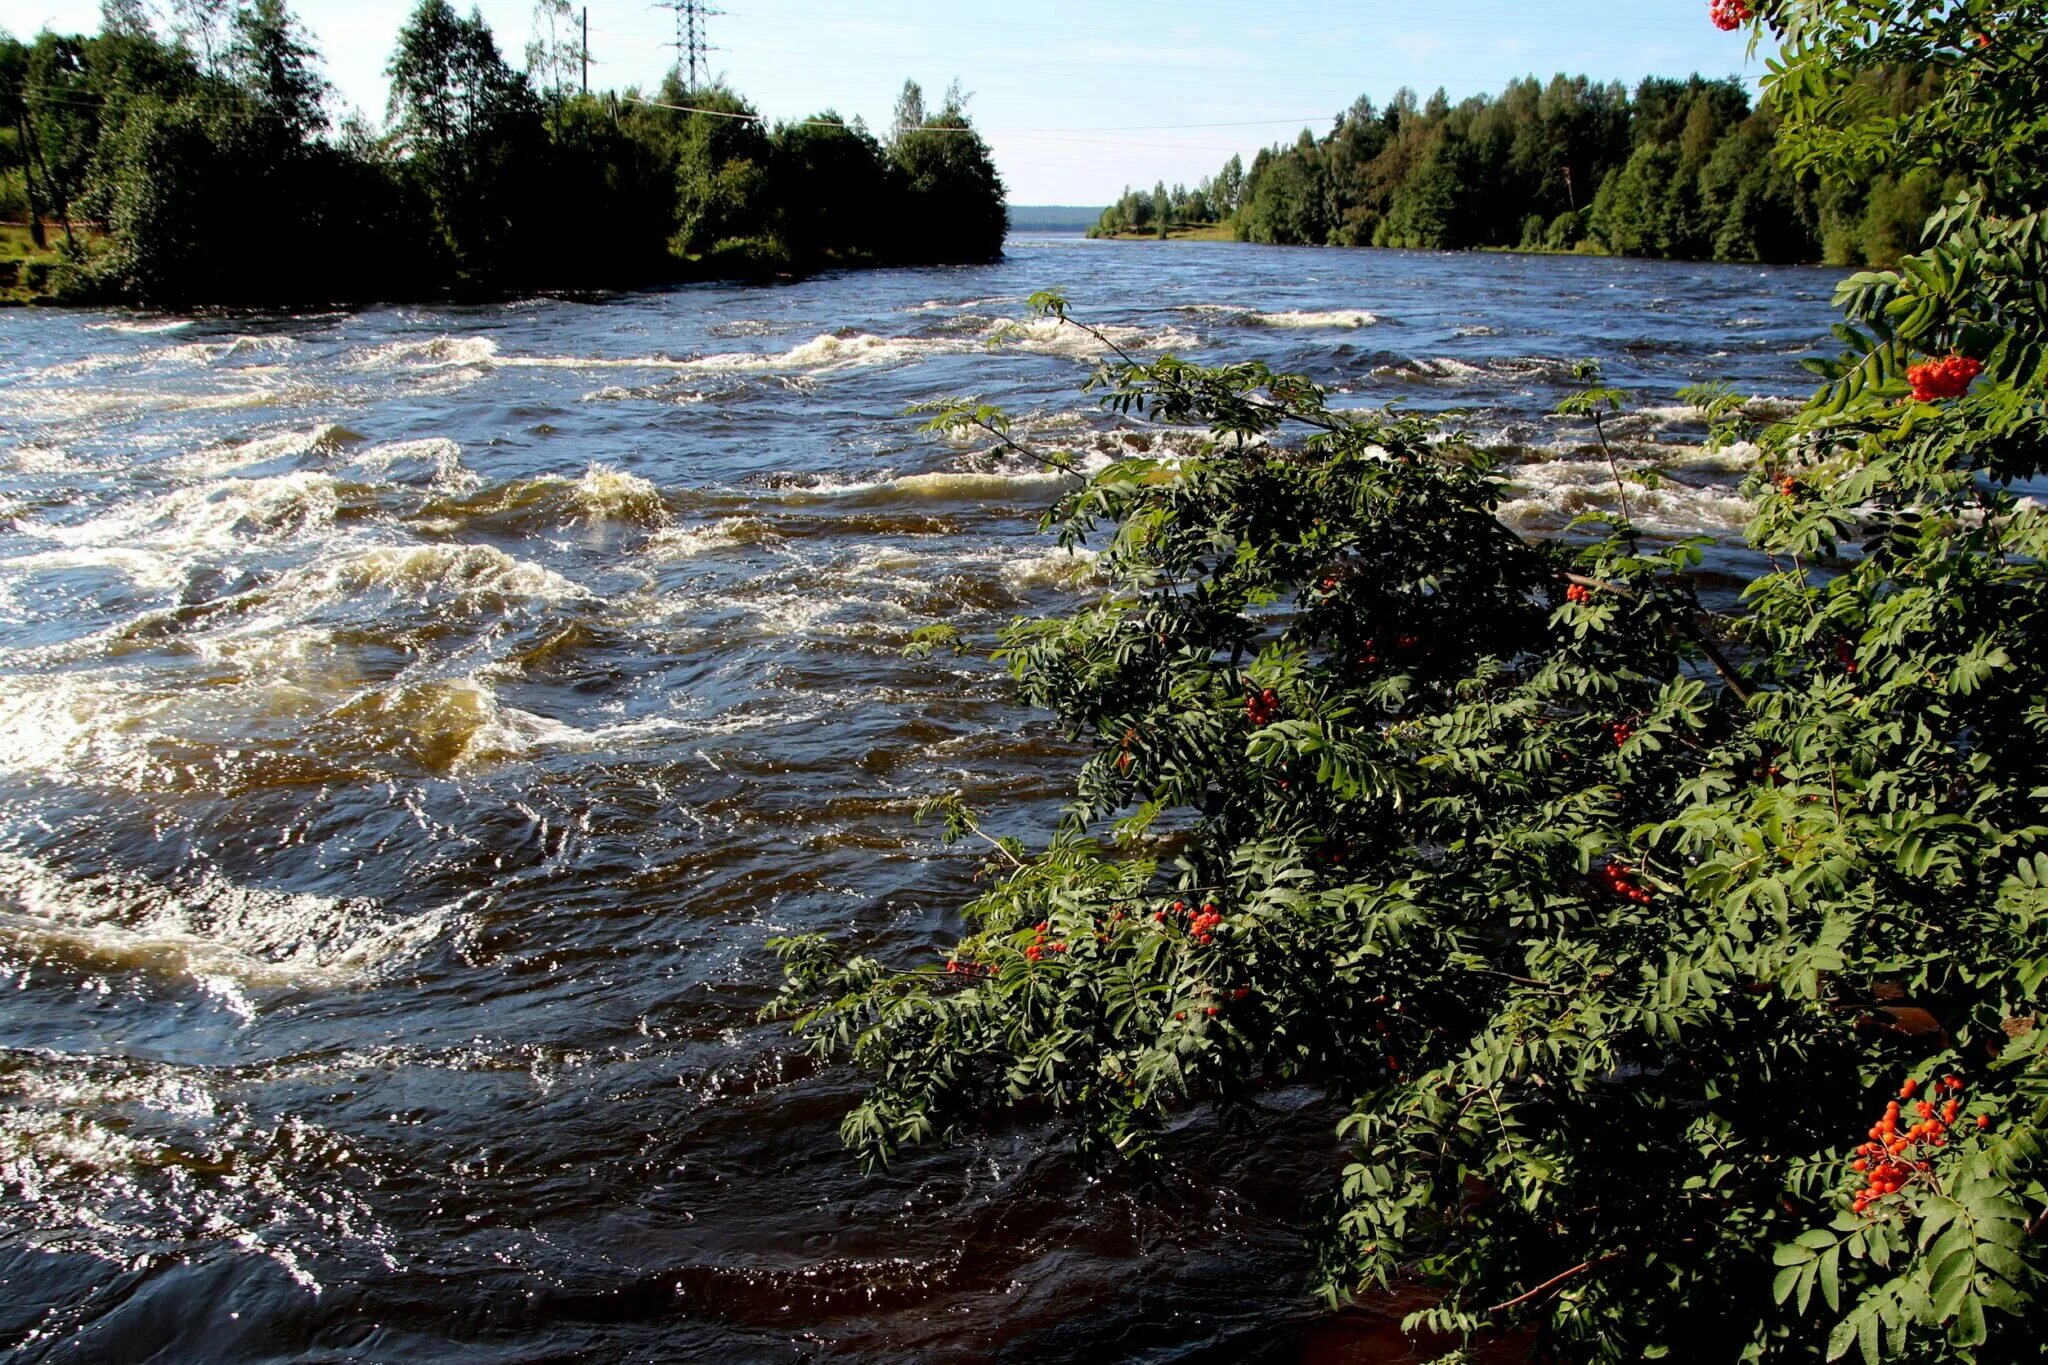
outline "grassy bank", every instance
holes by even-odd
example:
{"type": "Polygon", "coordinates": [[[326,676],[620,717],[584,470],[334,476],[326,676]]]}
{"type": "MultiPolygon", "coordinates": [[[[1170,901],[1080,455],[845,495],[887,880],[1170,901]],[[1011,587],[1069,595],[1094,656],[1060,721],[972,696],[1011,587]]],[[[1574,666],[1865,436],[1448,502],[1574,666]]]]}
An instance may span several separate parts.
{"type": "Polygon", "coordinates": [[[0,307],[53,301],[56,272],[60,260],[61,228],[51,228],[46,235],[50,245],[37,249],[27,226],[0,226],[0,307]]]}
{"type": "Polygon", "coordinates": [[[1172,240],[1177,241],[1235,241],[1232,228],[1225,224],[1204,224],[1170,229],[1163,239],[1154,229],[1136,229],[1112,233],[1090,232],[1090,236],[1099,240],[1142,241],[1172,240]]]}

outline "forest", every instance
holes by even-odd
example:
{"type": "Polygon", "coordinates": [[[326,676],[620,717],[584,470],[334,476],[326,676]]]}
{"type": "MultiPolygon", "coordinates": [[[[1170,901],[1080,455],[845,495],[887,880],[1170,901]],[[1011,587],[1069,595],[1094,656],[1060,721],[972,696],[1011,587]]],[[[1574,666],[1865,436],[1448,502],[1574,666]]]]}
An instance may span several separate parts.
{"type": "MultiPolygon", "coordinates": [[[[47,292],[65,300],[174,306],[335,303],[627,287],[709,276],[795,273],[836,266],[983,261],[999,257],[1006,226],[1003,183],[954,90],[933,110],[916,84],[907,82],[886,138],[832,112],[771,126],[737,93],[718,85],[692,89],[674,72],[656,90],[589,93],[575,86],[580,54],[568,40],[537,38],[515,68],[478,12],[462,16],[445,0],[421,0],[394,41],[389,112],[381,129],[356,116],[335,123],[313,38],[282,0],[178,0],[171,34],[160,33],[138,0],[109,0],[99,34],[0,38],[0,218],[26,223],[48,255],[27,262],[47,292]]],[[[541,0],[539,32],[568,33],[568,0],[541,0]]]]}
{"type": "MultiPolygon", "coordinates": [[[[1922,223],[1953,189],[1931,168],[1836,179],[1786,167],[1777,153],[1780,116],[1753,104],[1746,86],[1735,80],[1649,78],[1635,88],[1559,74],[1546,85],[1532,77],[1513,82],[1498,97],[1482,95],[1452,104],[1441,88],[1424,102],[1403,88],[1382,109],[1362,97],[1320,139],[1305,128],[1295,142],[1259,151],[1247,169],[1238,155],[1200,184],[1128,191],[1101,216],[1093,235],[1164,234],[1186,227],[1225,223],[1238,240],[1267,243],[1455,249],[1502,248],[1731,261],[1824,261],[1845,266],[1892,263],[1919,243],[1922,223]]],[[[1903,67],[1871,74],[1858,91],[1877,106],[1899,112],[1926,103],[1932,76],[1903,67]]]]}

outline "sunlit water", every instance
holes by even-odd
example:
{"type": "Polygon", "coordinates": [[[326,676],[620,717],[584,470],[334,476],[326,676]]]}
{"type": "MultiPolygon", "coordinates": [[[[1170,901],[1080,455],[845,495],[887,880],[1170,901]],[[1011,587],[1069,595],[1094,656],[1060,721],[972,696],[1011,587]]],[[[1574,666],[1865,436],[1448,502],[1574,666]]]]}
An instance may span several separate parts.
{"type": "Polygon", "coordinates": [[[1185,438],[1107,419],[1077,392],[1098,344],[1023,315],[1030,291],[1056,285],[1123,346],[1305,371],[1350,404],[1465,408],[1462,424],[1515,459],[1514,524],[1549,531],[1612,498],[1609,470],[1548,412],[1578,356],[1598,356],[1642,409],[1618,430],[1671,477],[1633,509],[1658,534],[1737,535],[1743,451],[1707,456],[1677,388],[1713,376],[1780,400],[1803,390],[1796,361],[1824,335],[1831,276],[1815,271],[1487,255],[1447,256],[1021,238],[996,267],[875,273],[585,301],[260,319],[19,312],[0,318],[0,1227],[0,1343],[26,1359],[1386,1359],[1387,1305],[1330,1328],[1304,1302],[1303,1204],[1337,1159],[1328,1115],[1306,1095],[1275,1096],[1269,1132],[1227,1135],[1191,1119],[1180,1177],[1152,1192],[1088,1176],[1040,1129],[1015,1125],[863,1178],[835,1139],[854,1081],[811,1065],[754,1015],[776,978],[767,938],[817,928],[914,960],[952,932],[972,864],[912,822],[922,795],[957,787],[1008,831],[1028,832],[1062,800],[1072,758],[983,665],[899,657],[912,630],[941,620],[977,630],[1077,602],[1091,578],[1034,529],[1058,481],[976,446],[921,436],[906,404],[965,393],[1007,405],[1032,437],[1101,463],[1127,451],[1181,451],[1185,438]]]}

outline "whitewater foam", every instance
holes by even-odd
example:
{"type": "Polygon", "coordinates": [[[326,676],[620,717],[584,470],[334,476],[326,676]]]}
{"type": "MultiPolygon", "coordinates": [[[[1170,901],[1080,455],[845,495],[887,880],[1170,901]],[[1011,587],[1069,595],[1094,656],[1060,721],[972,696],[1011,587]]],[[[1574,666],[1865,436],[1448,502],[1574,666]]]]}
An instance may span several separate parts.
{"type": "Polygon", "coordinates": [[[360,984],[417,955],[442,934],[447,917],[438,911],[405,919],[391,915],[372,901],[273,891],[239,885],[213,873],[177,886],[125,871],[72,878],[32,859],[0,854],[0,934],[35,954],[52,954],[97,965],[143,970],[187,978],[224,977],[243,988],[333,989],[360,984]]]}

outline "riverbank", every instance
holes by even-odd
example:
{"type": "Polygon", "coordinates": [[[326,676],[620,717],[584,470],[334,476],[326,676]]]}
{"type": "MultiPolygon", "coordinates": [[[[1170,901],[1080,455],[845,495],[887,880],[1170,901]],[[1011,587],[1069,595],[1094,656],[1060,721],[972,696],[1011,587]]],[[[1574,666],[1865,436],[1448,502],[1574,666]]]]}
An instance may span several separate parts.
{"type": "Polygon", "coordinates": [[[152,308],[176,311],[245,310],[285,312],[334,308],[355,309],[389,305],[488,305],[525,297],[568,297],[654,291],[689,285],[742,285],[787,284],[834,272],[992,265],[998,259],[902,259],[857,249],[830,250],[799,260],[775,244],[741,243],[703,254],[672,255],[665,261],[636,267],[615,261],[613,271],[568,268],[558,276],[538,276],[465,288],[409,289],[402,278],[387,292],[351,292],[281,297],[255,293],[166,301],[126,289],[94,269],[94,255],[109,245],[104,236],[79,233],[84,258],[68,262],[62,249],[63,228],[52,225],[46,234],[49,246],[36,248],[26,227],[0,226],[0,307],[152,308]]]}
{"type": "Polygon", "coordinates": [[[1136,229],[1107,233],[1092,230],[1086,235],[1096,240],[1139,241],[1232,241],[1237,240],[1229,224],[1205,224],[1170,229],[1164,238],[1155,229],[1140,230],[1136,229]]]}
{"type": "Polygon", "coordinates": [[[50,303],[56,301],[55,289],[62,257],[57,245],[62,241],[63,228],[54,226],[46,232],[46,247],[36,247],[28,226],[0,225],[0,307],[50,303]]]}

